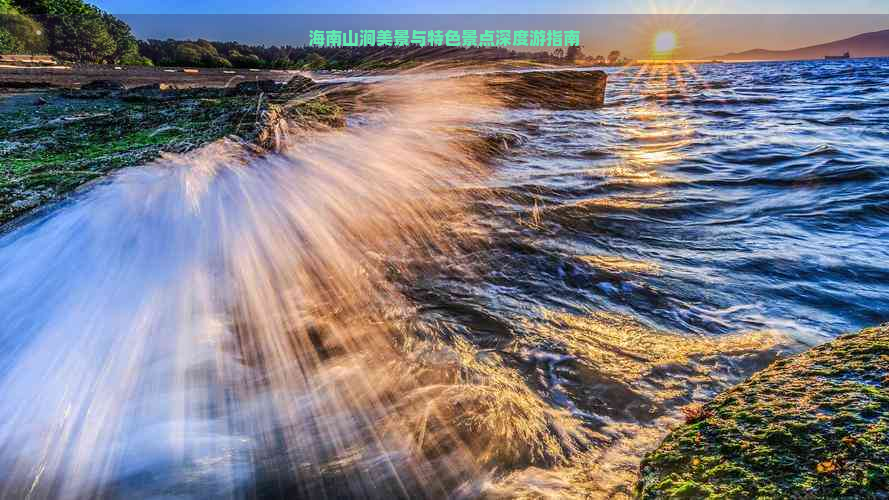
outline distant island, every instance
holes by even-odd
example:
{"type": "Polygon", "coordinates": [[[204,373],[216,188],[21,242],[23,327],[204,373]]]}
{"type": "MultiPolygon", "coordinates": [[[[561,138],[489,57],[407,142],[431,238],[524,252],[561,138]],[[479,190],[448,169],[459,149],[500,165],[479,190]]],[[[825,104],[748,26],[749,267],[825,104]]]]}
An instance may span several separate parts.
{"type": "Polygon", "coordinates": [[[851,57],[889,57],[889,29],[880,31],[865,33],[841,40],[789,50],[781,50],[753,49],[742,52],[732,53],[712,57],[713,59],[728,60],[798,60],[823,59],[828,56],[842,56],[848,52],[851,57]]]}

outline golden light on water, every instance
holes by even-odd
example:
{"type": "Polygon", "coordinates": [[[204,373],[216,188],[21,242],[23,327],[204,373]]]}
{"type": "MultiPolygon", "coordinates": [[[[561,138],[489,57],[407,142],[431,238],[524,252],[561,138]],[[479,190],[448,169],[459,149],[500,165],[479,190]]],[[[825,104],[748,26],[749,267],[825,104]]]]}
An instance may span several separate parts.
{"type": "Polygon", "coordinates": [[[653,43],[653,55],[656,57],[670,56],[678,46],[676,33],[672,31],[660,31],[655,35],[653,43]]]}

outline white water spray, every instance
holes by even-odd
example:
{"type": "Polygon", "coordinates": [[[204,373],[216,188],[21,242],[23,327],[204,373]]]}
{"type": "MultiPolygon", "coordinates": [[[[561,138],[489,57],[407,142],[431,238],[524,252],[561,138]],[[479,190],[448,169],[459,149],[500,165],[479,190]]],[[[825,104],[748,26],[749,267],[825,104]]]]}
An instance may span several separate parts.
{"type": "MultiPolygon", "coordinates": [[[[490,116],[490,104],[464,85],[443,81],[423,83],[421,100],[409,85],[384,90],[391,102],[390,114],[363,128],[301,136],[274,155],[255,157],[233,142],[218,143],[197,152],[126,171],[78,196],[73,202],[0,238],[0,347],[0,464],[7,479],[0,487],[3,498],[89,498],[130,494],[223,497],[279,495],[314,497],[344,495],[404,496],[445,490],[452,479],[435,471],[443,469],[412,449],[409,432],[399,429],[400,398],[418,385],[401,374],[392,347],[406,306],[384,275],[386,262],[411,248],[446,250],[435,218],[460,206],[451,187],[478,172],[469,152],[444,134],[490,116]]],[[[459,450],[444,450],[437,459],[441,463],[458,460],[459,450]]]]}

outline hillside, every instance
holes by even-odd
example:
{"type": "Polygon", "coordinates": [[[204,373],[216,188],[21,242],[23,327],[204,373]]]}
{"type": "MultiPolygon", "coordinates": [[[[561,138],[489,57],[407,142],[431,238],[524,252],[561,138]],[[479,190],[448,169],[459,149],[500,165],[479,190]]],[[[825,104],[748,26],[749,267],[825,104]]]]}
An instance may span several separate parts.
{"type": "Polygon", "coordinates": [[[82,0],[0,0],[0,53],[37,53],[48,52],[61,60],[86,63],[140,65],[151,63],[139,55],[137,42],[129,26],[112,15],[82,0]]]}
{"type": "Polygon", "coordinates": [[[778,50],[756,49],[713,57],[716,59],[727,60],[787,60],[820,59],[827,55],[841,55],[847,51],[854,57],[889,57],[889,29],[880,31],[860,34],[852,37],[827,43],[789,50],[778,50]]]}
{"type": "Polygon", "coordinates": [[[7,0],[0,0],[0,53],[41,53],[46,51],[48,44],[41,25],[30,17],[22,13],[7,0]]]}

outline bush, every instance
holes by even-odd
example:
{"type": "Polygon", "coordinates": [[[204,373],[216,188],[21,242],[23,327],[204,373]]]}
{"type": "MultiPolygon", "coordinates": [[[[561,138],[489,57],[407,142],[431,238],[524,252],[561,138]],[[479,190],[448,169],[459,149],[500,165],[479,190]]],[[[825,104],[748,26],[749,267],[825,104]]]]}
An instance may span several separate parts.
{"type": "Polygon", "coordinates": [[[207,65],[209,67],[216,67],[229,68],[233,67],[232,63],[227,59],[223,57],[219,56],[215,56],[210,59],[207,65]]]}
{"type": "Polygon", "coordinates": [[[18,47],[17,42],[12,36],[9,32],[2,28],[0,28],[0,53],[15,53],[20,51],[18,47]]]}
{"type": "Polygon", "coordinates": [[[123,65],[130,66],[153,66],[153,62],[148,58],[140,55],[138,53],[134,54],[127,54],[120,58],[119,63],[123,65]]]}
{"type": "Polygon", "coordinates": [[[264,65],[262,60],[254,54],[242,54],[237,51],[232,51],[229,55],[229,59],[234,66],[240,68],[259,68],[264,65]]]}
{"type": "Polygon", "coordinates": [[[321,69],[326,66],[327,62],[323,57],[316,53],[312,52],[306,56],[304,66],[307,69],[321,69]]]}

